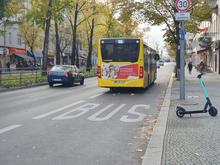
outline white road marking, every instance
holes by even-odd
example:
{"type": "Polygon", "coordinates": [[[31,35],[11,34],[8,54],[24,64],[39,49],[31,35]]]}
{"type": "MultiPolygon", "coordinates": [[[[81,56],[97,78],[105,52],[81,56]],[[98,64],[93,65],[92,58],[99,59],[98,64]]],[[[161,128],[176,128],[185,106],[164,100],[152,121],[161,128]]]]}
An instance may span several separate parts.
{"type": "Polygon", "coordinates": [[[100,105],[100,104],[91,103],[87,103],[77,108],[67,112],[56,117],[51,120],[60,120],[73,119],[78,117],[84,114],[93,109],[94,109],[100,105]],[[73,115],[66,116],[69,114],[75,112],[76,112],[79,111],[80,113],[73,115]]]}
{"type": "Polygon", "coordinates": [[[84,100],[80,100],[80,101],[70,104],[55,110],[49,112],[38,116],[31,118],[34,119],[41,119],[50,115],[64,110],[71,107],[81,103],[86,102],[84,100]]]}
{"type": "Polygon", "coordinates": [[[92,99],[102,95],[103,94],[99,94],[89,97],[89,99],[92,99]]]}
{"type": "Polygon", "coordinates": [[[133,118],[129,118],[129,116],[127,115],[122,116],[120,120],[120,121],[125,122],[137,122],[142,121],[145,117],[146,115],[142,113],[137,112],[134,110],[140,107],[144,108],[145,109],[149,109],[150,107],[149,105],[139,104],[140,105],[135,105],[130,108],[128,112],[129,114],[138,116],[138,118],[134,118],[133,120],[133,118]]]}
{"type": "Polygon", "coordinates": [[[0,134],[2,134],[6,132],[14,129],[22,126],[23,125],[13,125],[0,129],[0,134]]]}
{"type": "Polygon", "coordinates": [[[96,117],[98,116],[102,113],[106,111],[108,109],[114,105],[115,104],[111,104],[107,106],[101,110],[92,115],[93,116],[88,117],[89,120],[94,121],[102,121],[110,119],[110,118],[125,106],[127,104],[123,104],[118,107],[106,116],[104,117],[96,117]]]}

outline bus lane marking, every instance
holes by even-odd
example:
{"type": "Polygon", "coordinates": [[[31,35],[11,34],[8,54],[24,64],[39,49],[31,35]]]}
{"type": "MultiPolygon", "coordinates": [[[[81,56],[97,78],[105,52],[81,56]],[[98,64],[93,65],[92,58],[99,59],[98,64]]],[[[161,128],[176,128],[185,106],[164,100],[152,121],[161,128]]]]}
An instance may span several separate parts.
{"type": "Polygon", "coordinates": [[[138,122],[143,120],[146,116],[146,114],[135,111],[137,108],[144,108],[144,110],[149,109],[150,109],[150,105],[138,104],[140,105],[135,105],[131,107],[128,111],[129,114],[132,115],[139,116],[136,118],[129,118],[129,115],[125,115],[120,118],[120,121],[125,122],[131,122],[129,123],[134,122],[138,122]]]}
{"type": "Polygon", "coordinates": [[[47,113],[42,114],[38,116],[31,118],[34,119],[40,119],[44,118],[48,116],[56,113],[64,110],[76,105],[82,103],[86,101],[83,100],[78,101],[76,102],[65,106],[54,110],[47,113]]]}
{"type": "Polygon", "coordinates": [[[9,131],[17,128],[22,126],[23,125],[19,125],[17,124],[18,125],[13,125],[0,129],[0,134],[2,134],[9,131]]]}
{"type": "Polygon", "coordinates": [[[53,120],[60,120],[73,119],[78,117],[81,116],[89,111],[94,109],[100,105],[100,104],[91,103],[87,103],[83,105],[70,111],[64,113],[52,119],[53,120]],[[74,112],[79,112],[78,114],[72,115],[68,115],[74,112]]]}
{"type": "Polygon", "coordinates": [[[89,99],[93,99],[102,95],[103,94],[96,94],[98,95],[90,96],[89,99]]]}
{"type": "Polygon", "coordinates": [[[93,121],[102,121],[110,119],[110,118],[123,108],[126,104],[122,104],[114,110],[109,113],[109,114],[104,117],[98,117],[98,116],[113,106],[115,104],[111,104],[107,106],[94,114],[89,117],[88,116],[88,120],[93,121]]]}

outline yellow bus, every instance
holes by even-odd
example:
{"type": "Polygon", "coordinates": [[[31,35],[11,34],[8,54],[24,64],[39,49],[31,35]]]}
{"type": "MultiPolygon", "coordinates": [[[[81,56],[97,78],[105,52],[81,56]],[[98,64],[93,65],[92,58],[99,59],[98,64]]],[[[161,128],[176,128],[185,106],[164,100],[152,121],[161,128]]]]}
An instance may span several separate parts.
{"type": "Polygon", "coordinates": [[[98,46],[98,64],[97,68],[98,76],[98,86],[112,89],[124,87],[122,88],[145,88],[151,84],[156,80],[157,74],[157,70],[156,61],[159,60],[159,56],[156,51],[145,44],[142,39],[138,38],[130,39],[132,38],[104,38],[99,41],[98,46]]]}

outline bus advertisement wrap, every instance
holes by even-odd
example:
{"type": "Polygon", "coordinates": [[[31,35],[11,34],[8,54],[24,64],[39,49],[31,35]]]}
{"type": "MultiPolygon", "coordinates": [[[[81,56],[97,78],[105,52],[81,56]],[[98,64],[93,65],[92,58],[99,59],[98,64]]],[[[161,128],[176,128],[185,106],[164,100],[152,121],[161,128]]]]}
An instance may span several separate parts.
{"type": "Polygon", "coordinates": [[[138,79],[138,64],[128,64],[130,65],[126,64],[102,64],[102,78],[105,79],[138,79]]]}

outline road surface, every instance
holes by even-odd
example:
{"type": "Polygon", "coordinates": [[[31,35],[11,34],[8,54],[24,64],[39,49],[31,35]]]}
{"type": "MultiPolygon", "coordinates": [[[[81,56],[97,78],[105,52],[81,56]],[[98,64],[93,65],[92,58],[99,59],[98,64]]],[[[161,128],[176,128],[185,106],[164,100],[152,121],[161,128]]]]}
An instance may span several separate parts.
{"type": "Polygon", "coordinates": [[[158,78],[155,84],[144,90],[124,90],[119,92],[113,93],[107,89],[97,87],[97,78],[92,78],[86,79],[83,86],[77,85],[70,87],[65,87],[58,85],[52,88],[48,86],[43,86],[0,93],[0,164],[5,165],[137,165],[141,164],[144,153],[155,122],[171,75],[174,67],[174,63],[167,63],[158,70],[158,78]]]}

